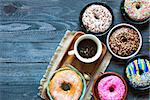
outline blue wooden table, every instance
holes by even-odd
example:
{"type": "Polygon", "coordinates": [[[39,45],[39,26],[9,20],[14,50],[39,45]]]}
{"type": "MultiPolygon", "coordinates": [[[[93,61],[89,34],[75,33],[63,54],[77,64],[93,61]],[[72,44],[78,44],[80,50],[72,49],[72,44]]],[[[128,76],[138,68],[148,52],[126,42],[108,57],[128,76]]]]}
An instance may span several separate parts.
{"type": "MultiPolygon", "coordinates": [[[[54,53],[57,46],[64,34],[67,29],[72,30],[79,30],[79,22],[78,20],[81,9],[87,4],[93,1],[90,0],[0,0],[0,100],[41,100],[37,95],[39,82],[46,69],[49,62],[54,53]]],[[[120,12],[119,8],[120,6],[121,0],[98,0],[108,4],[113,10],[115,17],[114,24],[125,22],[122,18],[120,12]]],[[[140,31],[143,37],[143,44],[142,49],[140,53],[149,54],[150,49],[149,45],[150,39],[148,25],[143,26],[136,26],[140,31]]],[[[114,59],[112,59],[107,71],[113,71],[123,75],[124,70],[125,66],[125,62],[121,61],[117,61],[114,59]]],[[[140,96],[136,94],[129,89],[127,100],[145,100],[150,99],[148,95],[140,96]]]]}

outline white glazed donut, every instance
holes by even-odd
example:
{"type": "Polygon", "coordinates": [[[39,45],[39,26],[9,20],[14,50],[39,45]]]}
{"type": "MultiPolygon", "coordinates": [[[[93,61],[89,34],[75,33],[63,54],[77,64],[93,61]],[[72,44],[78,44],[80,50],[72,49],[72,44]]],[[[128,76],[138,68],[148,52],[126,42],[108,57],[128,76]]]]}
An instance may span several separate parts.
{"type": "Polygon", "coordinates": [[[88,31],[92,32],[97,33],[105,32],[110,26],[112,23],[112,16],[109,10],[105,7],[101,5],[96,4],[92,4],[94,5],[89,6],[84,12],[82,16],[82,20],[83,24],[87,30],[88,31]]]}

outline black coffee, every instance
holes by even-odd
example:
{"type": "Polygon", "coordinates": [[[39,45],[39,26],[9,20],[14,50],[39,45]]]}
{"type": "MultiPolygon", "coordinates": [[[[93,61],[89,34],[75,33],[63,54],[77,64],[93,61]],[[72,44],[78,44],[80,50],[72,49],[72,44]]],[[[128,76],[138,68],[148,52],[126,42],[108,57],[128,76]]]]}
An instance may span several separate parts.
{"type": "Polygon", "coordinates": [[[79,43],[77,48],[79,55],[83,57],[84,58],[92,58],[94,55],[95,57],[95,55],[97,52],[97,45],[93,40],[89,39],[85,39],[81,41],[79,42],[81,43],[79,43]]]}

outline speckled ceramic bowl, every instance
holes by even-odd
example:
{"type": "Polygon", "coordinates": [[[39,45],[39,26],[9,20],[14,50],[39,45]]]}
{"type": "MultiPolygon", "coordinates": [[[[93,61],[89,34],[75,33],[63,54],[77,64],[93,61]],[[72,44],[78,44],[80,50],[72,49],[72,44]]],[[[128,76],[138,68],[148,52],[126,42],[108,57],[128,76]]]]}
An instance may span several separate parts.
{"type": "Polygon", "coordinates": [[[47,89],[47,95],[49,96],[50,100],[53,100],[53,98],[50,93],[49,86],[51,80],[55,74],[56,73],[63,70],[73,70],[74,71],[81,77],[83,86],[82,92],[80,97],[79,100],[83,100],[84,94],[85,96],[86,88],[86,83],[85,79],[81,73],[76,69],[72,66],[70,65],[66,65],[66,68],[61,68],[55,71],[54,75],[52,77],[48,82],[48,85],[46,89],[47,89]]]}
{"type": "Polygon", "coordinates": [[[112,9],[107,5],[104,3],[98,2],[94,2],[92,3],[87,4],[82,10],[81,10],[79,18],[80,26],[81,30],[85,32],[85,33],[92,34],[97,36],[101,36],[107,34],[110,29],[112,28],[114,20],[114,17],[112,9]],[[106,31],[99,33],[94,33],[87,30],[83,24],[82,20],[82,16],[85,11],[89,6],[94,5],[94,4],[99,5],[101,5],[107,8],[110,12],[112,16],[112,22],[110,26],[106,31]]]}

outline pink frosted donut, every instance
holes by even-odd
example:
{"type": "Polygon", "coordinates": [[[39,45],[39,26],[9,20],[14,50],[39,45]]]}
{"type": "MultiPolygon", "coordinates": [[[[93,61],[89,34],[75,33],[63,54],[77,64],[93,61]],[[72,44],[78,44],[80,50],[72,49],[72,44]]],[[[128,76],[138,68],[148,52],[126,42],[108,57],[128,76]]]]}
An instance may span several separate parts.
{"type": "Polygon", "coordinates": [[[101,99],[102,100],[121,100],[123,97],[125,93],[125,86],[122,80],[118,77],[114,75],[112,75],[110,76],[104,77],[104,78],[100,80],[100,82],[98,84],[98,92],[99,96],[101,99]]]}

